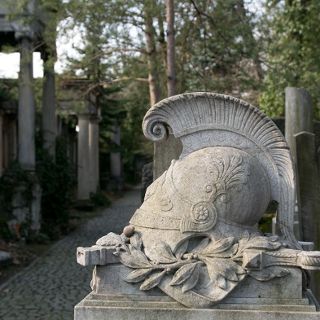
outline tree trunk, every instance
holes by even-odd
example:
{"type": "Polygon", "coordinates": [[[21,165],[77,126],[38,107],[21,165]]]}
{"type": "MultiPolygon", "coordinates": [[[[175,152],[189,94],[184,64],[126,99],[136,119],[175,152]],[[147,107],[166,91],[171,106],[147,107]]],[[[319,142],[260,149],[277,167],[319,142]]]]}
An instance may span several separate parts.
{"type": "Polygon", "coordinates": [[[167,32],[167,83],[168,95],[169,97],[176,94],[176,83],[175,60],[175,42],[174,19],[174,0],[166,0],[166,10],[167,32]]]}
{"type": "Polygon", "coordinates": [[[146,3],[144,7],[145,27],[146,49],[147,54],[148,68],[148,74],[149,72],[148,78],[150,98],[150,102],[151,106],[160,100],[160,92],[158,76],[157,67],[156,45],[155,44],[155,31],[153,25],[152,13],[149,6],[148,7],[146,3]]]}

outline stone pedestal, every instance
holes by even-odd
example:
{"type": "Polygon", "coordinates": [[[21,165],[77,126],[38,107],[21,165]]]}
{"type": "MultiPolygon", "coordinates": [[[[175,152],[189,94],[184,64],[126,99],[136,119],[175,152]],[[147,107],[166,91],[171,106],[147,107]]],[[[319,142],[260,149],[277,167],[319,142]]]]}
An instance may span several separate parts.
{"type": "Polygon", "coordinates": [[[302,290],[301,283],[302,278],[300,270],[293,268],[288,278],[277,278],[267,283],[262,283],[249,277],[235,289],[225,300],[209,309],[201,309],[187,308],[166,295],[158,289],[153,289],[147,293],[139,290],[139,285],[127,283],[123,280],[129,269],[116,263],[105,266],[97,266],[94,272],[92,284],[94,290],[75,307],[74,320],[93,320],[158,319],[178,320],[183,319],[198,319],[213,320],[241,319],[246,320],[277,319],[284,320],[319,319],[320,317],[313,303],[302,290]]]}

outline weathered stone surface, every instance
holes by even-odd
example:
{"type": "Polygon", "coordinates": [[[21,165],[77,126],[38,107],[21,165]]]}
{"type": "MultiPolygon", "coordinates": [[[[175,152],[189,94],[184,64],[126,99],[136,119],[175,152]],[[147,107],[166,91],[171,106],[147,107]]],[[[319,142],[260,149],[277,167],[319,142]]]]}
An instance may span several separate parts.
{"type": "MultiPolygon", "coordinates": [[[[140,317],[157,317],[160,311],[162,317],[172,319],[175,307],[180,310],[175,316],[179,319],[192,319],[196,317],[221,319],[234,317],[233,310],[251,310],[246,319],[259,319],[264,311],[264,318],[271,319],[281,313],[292,320],[290,311],[295,310],[307,316],[316,310],[314,304],[306,307],[301,269],[320,270],[320,252],[303,251],[293,233],[294,208],[296,195],[293,165],[286,141],[273,122],[251,105],[232,97],[207,93],[194,93],[171,97],[153,106],[144,117],[143,129],[146,136],[153,141],[160,141],[166,138],[170,132],[182,141],[183,149],[179,160],[172,160],[170,167],[147,189],[144,202],[129,221],[133,232],[118,235],[111,233],[98,240],[94,247],[81,249],[80,264],[87,265],[93,262],[96,266],[91,284],[94,294],[124,296],[130,300],[131,295],[141,296],[141,302],[134,304],[149,311],[135,314],[140,317]],[[271,200],[279,202],[277,219],[279,234],[274,236],[264,236],[256,226],[271,200]],[[148,302],[144,297],[154,296],[159,289],[175,301],[163,303],[160,297],[158,302],[148,302]],[[111,251],[125,267],[106,262],[111,251]],[[177,301],[190,309],[184,314],[177,301]],[[228,309],[227,314],[220,314],[218,309],[228,309]],[[212,310],[204,312],[193,308],[212,310]],[[264,302],[259,304],[260,297],[264,302]]],[[[84,316],[104,319],[99,312],[105,308],[116,308],[118,319],[124,319],[127,315],[122,308],[132,309],[128,300],[117,305],[114,301],[87,299],[75,308],[76,320],[84,316]],[[100,315],[92,313],[94,308],[100,315]]]]}
{"type": "Polygon", "coordinates": [[[165,140],[161,141],[155,142],[154,146],[154,150],[153,173],[153,179],[155,180],[163,174],[169,167],[173,159],[179,159],[182,150],[182,146],[180,140],[176,138],[170,133],[165,140]]]}

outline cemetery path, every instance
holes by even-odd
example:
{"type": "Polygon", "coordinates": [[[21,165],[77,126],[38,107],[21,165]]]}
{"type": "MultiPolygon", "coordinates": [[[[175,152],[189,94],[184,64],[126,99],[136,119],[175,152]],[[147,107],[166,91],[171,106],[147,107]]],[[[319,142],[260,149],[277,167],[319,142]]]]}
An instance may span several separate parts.
{"type": "Polygon", "coordinates": [[[134,211],[139,206],[140,194],[138,188],[128,192],[120,199],[114,202],[112,206],[104,211],[102,215],[90,220],[66,237],[54,244],[45,255],[39,258],[33,263],[16,276],[4,284],[0,289],[0,320],[66,320],[73,319],[73,307],[88,294],[91,290],[89,286],[91,278],[92,268],[82,267],[76,263],[76,248],[79,246],[91,246],[100,237],[111,231],[119,233],[128,222],[134,211]]]}

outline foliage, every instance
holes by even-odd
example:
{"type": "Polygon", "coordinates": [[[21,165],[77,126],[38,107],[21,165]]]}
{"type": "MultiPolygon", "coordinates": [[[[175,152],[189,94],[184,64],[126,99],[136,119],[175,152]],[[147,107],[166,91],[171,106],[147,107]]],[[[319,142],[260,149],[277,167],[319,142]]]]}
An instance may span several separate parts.
{"type": "Polygon", "coordinates": [[[17,100],[17,81],[13,80],[3,80],[3,78],[0,82],[0,103],[15,100],[13,101],[17,100]]]}
{"type": "Polygon", "coordinates": [[[0,223],[0,236],[6,239],[10,238],[14,236],[20,237],[23,233],[27,233],[28,225],[30,221],[30,217],[26,217],[26,221],[24,225],[17,225],[16,234],[12,234],[8,227],[8,221],[13,218],[12,214],[13,210],[13,199],[16,194],[20,193],[22,200],[26,207],[30,207],[31,202],[32,198],[32,188],[35,181],[35,177],[28,172],[22,169],[18,162],[12,162],[6,170],[5,170],[0,178],[0,210],[1,214],[0,223]]]}
{"type": "Polygon", "coordinates": [[[42,215],[42,232],[48,234],[50,238],[55,238],[68,230],[69,211],[73,194],[74,182],[74,174],[67,153],[66,142],[63,137],[58,137],[56,143],[56,157],[55,162],[52,158],[45,150],[38,148],[37,161],[37,171],[42,191],[41,209],[42,215]]]}
{"type": "Polygon", "coordinates": [[[302,87],[308,90],[312,96],[317,109],[316,111],[318,118],[320,115],[320,96],[319,92],[320,82],[320,52],[318,36],[320,32],[319,16],[320,4],[319,0],[301,1],[303,0],[279,1],[269,0],[267,3],[267,14],[269,18],[265,22],[269,28],[269,33],[266,34],[266,39],[268,66],[267,74],[264,81],[264,88],[260,98],[260,104],[263,110],[271,116],[284,115],[284,90],[286,86],[298,87],[302,87]]]}

